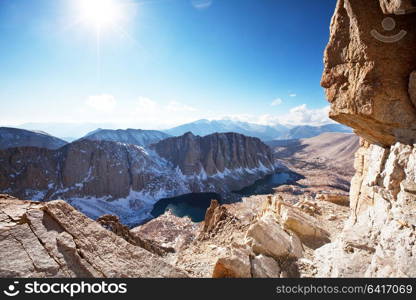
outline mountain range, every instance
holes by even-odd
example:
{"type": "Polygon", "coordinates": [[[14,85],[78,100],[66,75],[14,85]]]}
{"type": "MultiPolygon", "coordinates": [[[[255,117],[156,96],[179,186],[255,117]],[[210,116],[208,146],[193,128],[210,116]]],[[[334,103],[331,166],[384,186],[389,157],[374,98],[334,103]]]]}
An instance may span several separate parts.
{"type": "MultiPolygon", "coordinates": [[[[287,139],[309,138],[325,132],[341,132],[352,133],[350,128],[340,124],[330,124],[319,126],[302,125],[290,126],[280,124],[274,125],[263,125],[227,119],[217,120],[209,120],[203,119],[168,129],[159,131],[171,136],[181,136],[187,132],[191,132],[195,135],[203,136],[218,132],[218,133],[233,132],[239,133],[248,136],[256,137],[264,141],[287,139]]],[[[106,135],[110,140],[114,140],[114,135],[125,135],[114,124],[79,123],[81,124],[57,123],[28,123],[17,126],[18,128],[30,130],[41,130],[66,141],[69,142],[91,135],[97,136],[98,131],[107,130],[100,134],[100,138],[106,135]],[[117,131],[110,134],[109,130],[117,131]]],[[[121,141],[127,139],[121,137],[121,141]]]]}
{"type": "Polygon", "coordinates": [[[5,149],[15,147],[22,147],[26,146],[31,147],[36,147],[52,149],[57,149],[67,144],[67,142],[61,139],[52,136],[44,132],[40,131],[32,131],[14,128],[4,127],[0,127],[0,149],[5,149]]]}
{"type": "Polygon", "coordinates": [[[94,131],[87,134],[87,135],[81,139],[84,139],[102,141],[110,141],[136,145],[141,146],[147,146],[158,142],[169,137],[169,135],[160,131],[152,130],[129,129],[123,130],[120,129],[116,130],[102,129],[98,129],[94,131]]]}
{"type": "Polygon", "coordinates": [[[81,139],[55,150],[36,147],[17,147],[0,150],[0,193],[5,193],[25,199],[44,201],[62,198],[93,219],[105,214],[118,215],[125,224],[138,223],[149,217],[153,204],[162,198],[173,197],[189,193],[212,192],[225,196],[231,192],[252,184],[257,180],[276,171],[277,167],[271,149],[258,139],[235,133],[218,133],[202,137],[188,133],[180,137],[168,138],[147,147],[111,141],[81,139]]]}
{"type": "Polygon", "coordinates": [[[189,123],[163,131],[174,136],[180,136],[187,132],[192,132],[193,134],[203,136],[217,132],[221,133],[228,132],[234,132],[249,136],[256,137],[264,141],[276,140],[293,139],[308,138],[319,135],[326,132],[338,132],[351,133],[351,129],[341,124],[330,124],[319,126],[300,125],[298,126],[285,126],[280,124],[272,126],[256,124],[238,121],[223,119],[225,120],[209,120],[204,119],[189,123]]]}
{"type": "Polygon", "coordinates": [[[43,132],[9,128],[0,128],[0,181],[0,192],[7,193],[22,199],[41,200],[64,199],[92,218],[96,218],[107,213],[118,215],[127,224],[139,222],[148,217],[152,206],[158,200],[190,193],[214,192],[224,196],[251,185],[257,180],[275,172],[282,165],[276,161],[270,148],[260,140],[306,136],[314,136],[326,131],[344,131],[345,127],[335,124],[325,125],[320,127],[304,126],[289,128],[281,126],[273,127],[227,120],[217,121],[200,120],[166,132],[134,129],[120,130],[98,129],[71,143],[53,137],[43,132]],[[190,130],[179,136],[173,136],[186,129],[190,130]]]}

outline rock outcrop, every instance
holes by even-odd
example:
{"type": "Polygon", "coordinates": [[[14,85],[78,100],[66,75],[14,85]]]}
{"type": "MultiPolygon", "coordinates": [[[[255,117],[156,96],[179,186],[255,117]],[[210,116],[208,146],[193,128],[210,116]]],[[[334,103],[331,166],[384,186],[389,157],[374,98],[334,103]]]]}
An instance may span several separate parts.
{"type": "Polygon", "coordinates": [[[264,204],[262,214],[273,214],[280,225],[283,229],[294,234],[301,239],[302,243],[315,248],[318,246],[329,242],[329,233],[320,226],[314,217],[310,216],[311,212],[318,211],[317,205],[311,202],[305,201],[301,201],[296,205],[292,205],[286,202],[280,197],[268,197],[267,201],[264,204]]]}
{"type": "Polygon", "coordinates": [[[277,223],[275,217],[271,214],[265,214],[255,223],[248,229],[246,237],[247,237],[247,242],[255,254],[262,254],[276,259],[277,260],[289,257],[298,258],[302,257],[303,250],[302,245],[297,235],[289,231],[285,231],[284,228],[277,223]]]}
{"type": "Polygon", "coordinates": [[[126,226],[120,223],[118,216],[108,215],[103,215],[95,221],[106,229],[114,233],[128,242],[133,245],[138,246],[152,253],[160,256],[164,256],[168,253],[176,251],[170,247],[165,247],[161,245],[154,241],[154,239],[150,240],[144,238],[139,234],[135,234],[126,226]]]}
{"type": "MultiPolygon", "coordinates": [[[[339,0],[331,27],[331,38],[325,56],[325,68],[322,83],[326,89],[331,106],[330,117],[354,128],[357,134],[364,138],[356,155],[355,163],[356,173],[352,181],[350,195],[351,216],[339,238],[335,242],[326,245],[315,251],[315,261],[318,268],[318,276],[351,277],[387,277],[416,276],[416,219],[414,215],[416,208],[416,151],[414,147],[416,140],[416,114],[414,102],[414,70],[416,70],[416,40],[415,15],[410,14],[413,1],[357,0],[339,0]],[[401,16],[394,16],[398,31],[403,30],[407,34],[394,42],[381,41],[371,34],[373,29],[387,35],[393,33],[380,30],[383,19],[387,17],[384,13],[397,13],[397,9],[401,9],[401,16]]],[[[385,30],[388,26],[387,22],[393,23],[389,19],[384,25],[385,30]]]]}
{"type": "Polygon", "coordinates": [[[239,190],[266,175],[274,172],[276,168],[270,149],[257,139],[231,133],[229,134],[216,134],[204,137],[195,137],[190,134],[180,137],[166,139],[146,149],[136,145],[105,141],[93,141],[85,139],[74,142],[56,150],[29,147],[0,150],[0,191],[24,199],[44,201],[58,199],[63,199],[93,218],[106,214],[118,215],[124,224],[137,224],[148,218],[153,204],[162,198],[169,198],[184,194],[202,192],[213,192],[225,195],[235,190],[239,190]]]}
{"type": "Polygon", "coordinates": [[[144,240],[151,243],[156,244],[164,249],[166,253],[178,252],[195,240],[198,230],[199,224],[192,222],[190,218],[186,217],[181,218],[176,216],[169,210],[162,215],[144,224],[130,230],[130,234],[136,239],[144,240]]]}
{"type": "Polygon", "coordinates": [[[43,203],[24,201],[2,196],[0,202],[0,277],[151,277],[186,277],[187,275],[141,247],[135,246],[85,216],[63,201],[54,201],[43,203]]]}
{"type": "Polygon", "coordinates": [[[227,208],[224,206],[219,204],[218,200],[212,200],[209,208],[207,209],[202,229],[199,235],[198,239],[209,239],[213,235],[218,234],[216,233],[224,227],[225,223],[237,223],[237,218],[228,212],[227,208]]]}
{"type": "MultiPolygon", "coordinates": [[[[335,120],[353,128],[357,134],[370,142],[386,146],[390,146],[398,141],[409,144],[415,142],[416,130],[416,109],[410,98],[408,91],[410,74],[416,69],[416,57],[414,53],[416,42],[415,17],[411,14],[394,17],[396,31],[384,30],[382,22],[387,16],[383,14],[380,4],[387,9],[386,3],[390,3],[392,8],[401,1],[355,0],[339,0],[336,9],[331,26],[331,37],[325,53],[325,68],[321,83],[326,89],[327,98],[331,104],[330,117],[335,120]],[[405,31],[406,35],[395,42],[387,42],[379,39],[374,36],[375,31],[387,37],[394,35],[401,30],[405,31]]],[[[384,27],[391,30],[394,24],[390,21],[384,27]]]]}
{"type": "Polygon", "coordinates": [[[332,194],[329,193],[325,194],[317,194],[314,198],[318,201],[325,201],[333,203],[340,205],[349,205],[349,195],[337,194],[332,194]]]}
{"type": "MultiPolygon", "coordinates": [[[[300,267],[306,268],[304,261],[310,261],[302,258],[310,254],[311,250],[329,242],[330,234],[318,226],[318,220],[309,215],[310,211],[306,212],[286,202],[277,195],[269,195],[258,212],[256,218],[248,221],[249,225],[245,230],[244,239],[234,239],[233,243],[227,246],[227,251],[216,260],[212,273],[213,278],[228,277],[246,277],[263,278],[300,277],[300,267]]],[[[212,213],[207,213],[209,224],[213,223],[212,213]]],[[[314,211],[320,211],[319,207],[311,202],[310,205],[314,207],[314,211]]],[[[216,205],[214,210],[220,215],[220,210],[216,205]]],[[[244,220],[237,220],[237,223],[244,223],[244,220]]],[[[235,204],[241,209],[243,204],[235,204]]]]}
{"type": "Polygon", "coordinates": [[[214,278],[251,278],[252,276],[251,271],[250,252],[245,248],[239,245],[233,245],[231,256],[223,257],[219,258],[214,268],[212,276],[214,278]]]}
{"type": "Polygon", "coordinates": [[[385,14],[395,14],[400,15],[412,12],[416,12],[416,5],[414,1],[412,0],[380,0],[380,4],[382,9],[385,14]]]}
{"type": "Polygon", "coordinates": [[[175,250],[162,256],[164,260],[185,271],[192,277],[236,278],[234,277],[255,278],[311,277],[316,275],[316,269],[312,261],[313,252],[316,247],[335,239],[342,229],[343,223],[348,218],[349,208],[328,202],[299,198],[297,205],[292,205],[278,195],[258,195],[244,198],[241,202],[220,205],[217,201],[212,201],[202,223],[192,223],[189,218],[181,218],[174,216],[170,211],[129,231],[133,235],[162,246],[175,250]],[[326,238],[319,241],[319,235],[326,238]],[[286,219],[285,215],[290,215],[291,219],[286,219]]]}
{"type": "Polygon", "coordinates": [[[15,128],[4,127],[0,127],[0,149],[4,149],[16,147],[36,147],[50,149],[57,149],[67,144],[67,142],[58,138],[52,136],[44,132],[38,131],[33,131],[15,128]]]}
{"type": "MultiPolygon", "coordinates": [[[[198,174],[203,178],[211,177],[224,178],[235,170],[237,170],[245,176],[240,176],[240,180],[247,182],[253,181],[251,175],[263,170],[265,172],[274,168],[274,162],[273,155],[269,147],[256,138],[249,137],[235,133],[217,133],[202,137],[193,135],[190,131],[184,135],[180,137],[166,139],[152,146],[152,148],[163,158],[173,163],[174,166],[179,168],[185,176],[198,174]]],[[[232,189],[237,190],[239,186],[235,183],[231,183],[232,185],[236,184],[232,189]]]]}

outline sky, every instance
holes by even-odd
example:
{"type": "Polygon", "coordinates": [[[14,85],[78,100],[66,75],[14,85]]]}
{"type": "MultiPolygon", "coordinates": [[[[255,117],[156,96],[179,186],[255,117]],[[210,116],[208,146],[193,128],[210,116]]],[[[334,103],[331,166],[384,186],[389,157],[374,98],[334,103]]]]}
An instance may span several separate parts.
{"type": "Polygon", "coordinates": [[[328,41],[330,20],[335,7],[335,0],[58,0],[0,0],[0,126],[16,126],[26,123],[106,123],[121,128],[163,129],[200,119],[232,119],[267,125],[283,124],[296,125],[304,124],[321,125],[330,122],[327,116],[328,106],[320,81],[323,68],[323,52],[328,41]]]}

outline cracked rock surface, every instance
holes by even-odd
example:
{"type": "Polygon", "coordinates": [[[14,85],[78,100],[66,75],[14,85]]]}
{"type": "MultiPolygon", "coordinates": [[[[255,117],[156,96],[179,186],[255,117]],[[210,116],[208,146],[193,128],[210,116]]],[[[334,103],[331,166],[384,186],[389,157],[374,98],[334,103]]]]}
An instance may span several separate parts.
{"type": "Polygon", "coordinates": [[[415,108],[416,32],[416,18],[412,8],[415,1],[381,0],[339,0],[332,20],[330,41],[325,54],[325,70],[322,80],[331,106],[330,117],[354,128],[356,133],[362,137],[360,147],[356,154],[355,163],[356,173],[351,182],[350,199],[350,217],[341,234],[335,241],[320,248],[315,251],[315,264],[318,270],[318,276],[333,277],[416,277],[416,219],[414,213],[416,209],[416,112],[415,108]],[[386,43],[371,36],[371,31],[377,29],[382,33],[380,24],[390,13],[396,13],[401,10],[400,16],[394,16],[398,31],[403,29],[407,35],[393,43],[386,43]]]}
{"type": "Polygon", "coordinates": [[[35,277],[186,277],[185,273],[170,265],[155,255],[140,247],[131,244],[122,238],[104,228],[96,222],[88,218],[63,201],[53,201],[46,203],[41,203],[18,200],[1,194],[0,199],[0,273],[2,277],[22,277],[26,278],[35,277]]]}

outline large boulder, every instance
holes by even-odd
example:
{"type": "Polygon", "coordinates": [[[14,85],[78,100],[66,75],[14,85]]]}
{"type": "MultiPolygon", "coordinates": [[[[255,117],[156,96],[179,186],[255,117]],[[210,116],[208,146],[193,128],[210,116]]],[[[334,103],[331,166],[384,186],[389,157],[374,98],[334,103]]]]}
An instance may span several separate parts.
{"type": "Polygon", "coordinates": [[[316,224],[317,222],[313,218],[306,215],[295,209],[291,209],[286,206],[281,206],[280,213],[280,221],[284,229],[294,232],[298,236],[299,236],[303,243],[310,245],[310,244],[319,245],[329,242],[329,233],[316,224]]]}
{"type": "Polygon", "coordinates": [[[63,201],[54,201],[46,203],[38,203],[7,198],[3,196],[0,200],[0,277],[187,277],[184,272],[171,266],[163,260],[142,248],[131,244],[122,238],[104,228],[96,222],[88,218],[63,201]]]}
{"type": "Polygon", "coordinates": [[[251,225],[246,234],[247,242],[256,254],[262,254],[278,259],[289,257],[297,258],[302,257],[303,253],[302,245],[296,235],[285,231],[276,220],[275,216],[271,214],[264,214],[258,221],[251,225]]]}
{"type": "Polygon", "coordinates": [[[329,242],[329,233],[320,227],[316,219],[310,215],[311,211],[318,213],[319,211],[312,201],[302,201],[297,204],[304,203],[300,205],[292,205],[284,201],[282,197],[278,196],[269,196],[267,200],[263,203],[262,215],[272,214],[278,222],[280,227],[300,239],[302,243],[311,247],[316,248],[316,247],[329,242]],[[302,209],[301,206],[306,206],[310,209],[302,209]]]}
{"type": "Polygon", "coordinates": [[[224,205],[220,205],[218,200],[213,199],[211,202],[209,207],[206,212],[205,217],[202,228],[199,234],[198,238],[202,240],[204,239],[208,239],[219,231],[228,223],[237,223],[237,218],[233,215],[229,213],[227,209],[224,205]]]}
{"type": "Polygon", "coordinates": [[[279,278],[281,274],[281,269],[279,265],[273,258],[266,256],[260,254],[260,255],[254,257],[251,262],[252,270],[252,277],[255,278],[279,278]]]}
{"type": "Polygon", "coordinates": [[[164,253],[173,252],[178,252],[182,249],[190,244],[195,240],[198,233],[199,225],[200,224],[192,222],[189,217],[178,217],[173,214],[171,210],[167,210],[164,214],[130,230],[131,235],[136,239],[147,242],[149,244],[154,245],[158,245],[158,248],[162,248],[164,253]]]}
{"type": "Polygon", "coordinates": [[[238,245],[234,245],[232,249],[232,255],[219,258],[214,267],[212,278],[251,278],[251,272],[250,251],[247,249],[238,245]]]}
{"type": "Polygon", "coordinates": [[[110,231],[114,233],[128,242],[133,245],[138,246],[149,251],[150,252],[159,256],[164,256],[170,253],[175,252],[175,248],[163,246],[152,239],[147,239],[140,235],[132,231],[126,226],[122,224],[117,216],[109,215],[104,215],[97,219],[97,223],[98,223],[105,228],[110,231]]]}

